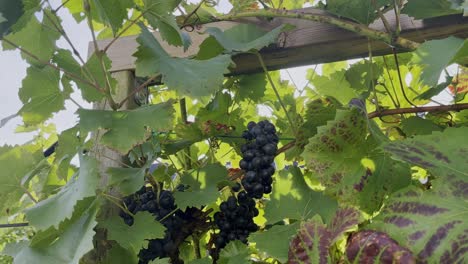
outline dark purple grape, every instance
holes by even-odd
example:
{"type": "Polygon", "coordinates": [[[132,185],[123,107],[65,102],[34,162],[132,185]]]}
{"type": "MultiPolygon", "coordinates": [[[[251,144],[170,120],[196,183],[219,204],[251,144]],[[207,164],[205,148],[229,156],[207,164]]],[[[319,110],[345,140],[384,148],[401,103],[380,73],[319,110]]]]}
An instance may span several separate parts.
{"type": "Polygon", "coordinates": [[[257,125],[256,124],[254,121],[250,121],[247,125],[247,129],[250,130],[257,125]]]}
{"type": "Polygon", "coordinates": [[[271,156],[275,156],[277,151],[277,147],[276,144],[270,143],[267,144],[263,146],[263,150],[265,154],[271,156]]]}
{"type": "Polygon", "coordinates": [[[238,183],[235,183],[235,184],[232,188],[233,191],[236,192],[240,191],[241,187],[242,186],[238,183]]]}

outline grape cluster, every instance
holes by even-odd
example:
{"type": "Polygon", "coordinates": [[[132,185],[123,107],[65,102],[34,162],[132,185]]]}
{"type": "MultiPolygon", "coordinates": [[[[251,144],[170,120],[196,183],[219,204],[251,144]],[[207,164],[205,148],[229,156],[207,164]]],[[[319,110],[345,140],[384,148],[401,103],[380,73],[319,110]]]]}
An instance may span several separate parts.
{"type": "MultiPolygon", "coordinates": [[[[162,258],[174,255],[178,250],[175,238],[182,227],[188,220],[184,212],[180,210],[173,212],[176,208],[174,199],[172,192],[164,190],[159,192],[159,199],[152,188],[143,186],[140,190],[133,194],[124,198],[123,202],[128,211],[135,214],[141,211],[146,211],[155,216],[155,220],[159,221],[163,219],[161,222],[166,228],[165,238],[161,239],[155,239],[149,240],[148,248],[139,250],[139,264],[144,264],[148,263],[156,258],[162,258]],[[172,211],[173,213],[169,215],[172,211]]],[[[132,216],[121,210],[120,215],[126,224],[130,226],[134,225],[134,220],[132,216]]]]}
{"type": "Polygon", "coordinates": [[[214,220],[220,231],[214,242],[216,247],[218,250],[226,246],[229,241],[235,240],[239,240],[244,243],[247,243],[247,238],[250,233],[258,230],[258,226],[254,223],[253,218],[259,214],[256,204],[253,198],[249,197],[245,191],[240,191],[237,196],[231,196],[224,202],[220,203],[220,212],[214,213],[214,220]]]}
{"type": "Polygon", "coordinates": [[[266,120],[258,122],[260,123],[250,122],[248,123],[247,130],[243,132],[242,137],[248,141],[246,144],[242,145],[241,150],[243,159],[239,162],[239,167],[245,171],[245,175],[241,182],[248,195],[254,198],[260,199],[265,194],[271,193],[272,189],[272,176],[275,172],[275,168],[272,164],[277,151],[277,145],[279,140],[277,135],[275,126],[266,120]]]}

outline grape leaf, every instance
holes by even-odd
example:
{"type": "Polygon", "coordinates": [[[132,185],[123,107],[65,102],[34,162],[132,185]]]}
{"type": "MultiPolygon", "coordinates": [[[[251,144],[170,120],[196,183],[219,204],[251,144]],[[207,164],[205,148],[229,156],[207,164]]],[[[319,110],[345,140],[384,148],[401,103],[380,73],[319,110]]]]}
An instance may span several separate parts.
{"type": "Polygon", "coordinates": [[[127,9],[131,8],[134,5],[132,0],[89,0],[90,5],[91,15],[94,20],[103,24],[111,27],[115,34],[121,26],[124,20],[127,19],[128,11],[127,9]]]}
{"type": "Polygon", "coordinates": [[[302,224],[297,234],[291,241],[288,256],[288,263],[293,264],[316,263],[324,264],[332,262],[328,252],[331,242],[331,233],[323,223],[319,216],[316,216],[302,224]]]}
{"type": "Polygon", "coordinates": [[[393,158],[411,163],[421,167],[431,172],[436,176],[458,177],[465,180],[468,180],[468,154],[468,148],[465,144],[461,144],[465,139],[468,132],[468,127],[461,127],[457,128],[448,128],[441,132],[435,132],[430,135],[424,135],[399,141],[394,141],[384,146],[385,151],[391,153],[393,158]]]}
{"type": "Polygon", "coordinates": [[[55,195],[38,203],[34,206],[26,210],[26,216],[32,226],[33,226],[40,230],[53,226],[58,228],[60,223],[66,219],[72,217],[75,206],[77,202],[85,198],[95,196],[95,192],[99,180],[98,165],[95,158],[81,154],[80,157],[80,169],[78,173],[74,175],[64,187],[55,195]]]}
{"type": "Polygon", "coordinates": [[[210,204],[216,201],[219,195],[218,188],[218,183],[228,180],[227,173],[227,169],[223,166],[219,164],[208,164],[208,165],[197,170],[189,174],[186,174],[181,177],[181,183],[185,185],[190,185],[189,189],[182,192],[175,192],[174,195],[175,201],[179,208],[183,210],[187,207],[197,207],[210,204]]]}
{"type": "Polygon", "coordinates": [[[24,146],[19,146],[15,147],[7,146],[0,146],[0,165],[2,169],[0,173],[0,198],[2,202],[0,205],[0,215],[10,215],[16,213],[15,205],[25,193],[24,190],[27,186],[22,186],[22,178],[35,168],[36,164],[40,162],[43,158],[42,150],[38,146],[26,145],[24,146]]]}
{"type": "Polygon", "coordinates": [[[39,67],[31,66],[27,70],[27,74],[22,83],[22,86],[19,91],[19,97],[24,104],[19,112],[22,117],[25,124],[33,125],[41,123],[51,117],[53,113],[57,112],[64,109],[64,103],[71,93],[71,90],[61,91],[59,87],[59,80],[60,76],[59,72],[49,67],[37,68],[39,67]]]}
{"type": "Polygon", "coordinates": [[[340,239],[343,234],[359,224],[362,219],[361,213],[357,210],[353,208],[342,208],[337,211],[332,220],[328,226],[323,223],[321,218],[317,215],[305,222],[301,223],[301,226],[296,235],[291,241],[288,256],[288,263],[294,264],[313,263],[332,263],[329,251],[330,247],[340,239]]]}
{"type": "Polygon", "coordinates": [[[455,5],[448,0],[412,0],[407,2],[402,10],[402,14],[406,14],[417,19],[423,19],[453,14],[462,13],[462,10],[457,10],[455,5]]]}
{"type": "Polygon", "coordinates": [[[283,25],[279,26],[276,28],[266,33],[260,30],[256,26],[249,24],[240,24],[230,29],[225,32],[218,28],[212,27],[207,28],[205,32],[209,34],[215,38],[224,48],[228,52],[236,52],[234,51],[246,52],[252,50],[259,50],[264,47],[270,44],[275,42],[279,34],[285,26],[283,25]]]}
{"type": "Polygon", "coordinates": [[[189,264],[212,264],[213,261],[210,258],[206,257],[205,258],[197,259],[195,259],[189,262],[189,264]]]}
{"type": "Polygon", "coordinates": [[[78,264],[83,255],[93,248],[93,244],[94,228],[97,223],[95,219],[98,209],[97,203],[93,202],[86,210],[74,215],[72,219],[66,221],[60,225],[60,232],[55,238],[33,247],[29,242],[25,240],[15,244],[8,244],[3,253],[15,258],[13,264],[34,263],[61,264],[65,263],[78,264]]]}
{"type": "Polygon", "coordinates": [[[172,45],[177,46],[185,45],[184,42],[184,38],[181,32],[174,16],[172,13],[181,1],[179,0],[144,0],[144,16],[152,27],[159,29],[159,34],[160,32],[162,38],[172,45]]]}
{"type": "Polygon", "coordinates": [[[401,246],[394,240],[390,238],[387,234],[380,232],[365,230],[353,234],[348,240],[346,247],[346,257],[350,264],[351,263],[415,263],[414,257],[409,250],[401,246]]]}
{"type": "Polygon", "coordinates": [[[433,87],[437,85],[441,72],[449,65],[459,60],[465,60],[468,56],[468,41],[451,36],[447,38],[439,40],[433,40],[427,41],[420,45],[417,50],[413,53],[412,62],[418,64],[425,66],[424,70],[421,76],[423,82],[433,87]]]}
{"type": "Polygon", "coordinates": [[[148,263],[150,264],[170,264],[170,259],[168,258],[164,258],[160,259],[158,258],[150,262],[148,263]]]}
{"type": "Polygon", "coordinates": [[[165,51],[151,33],[144,27],[142,27],[142,32],[136,40],[140,45],[134,56],[137,57],[136,64],[136,76],[151,76],[158,73],[162,75],[162,81],[167,85],[169,89],[173,89],[182,95],[187,95],[196,98],[207,96],[221,89],[224,79],[224,73],[228,72],[228,67],[232,62],[230,55],[221,55],[211,59],[200,61],[191,59],[179,58],[171,58],[169,54],[165,51]]]}
{"type": "MultiPolygon", "coordinates": [[[[50,20],[46,19],[41,23],[35,16],[31,16],[31,17],[27,24],[20,31],[12,33],[5,37],[5,38],[24,49],[33,54],[42,61],[49,61],[53,54],[56,48],[56,42],[61,35],[55,29],[50,20]]],[[[33,65],[37,65],[41,66],[43,64],[26,54],[22,53],[23,58],[33,65]]],[[[15,48],[3,41],[3,49],[10,50],[15,48]]]]}
{"type": "Polygon", "coordinates": [[[366,155],[368,147],[366,143],[367,126],[365,118],[356,107],[350,110],[337,110],[335,119],[328,122],[326,126],[318,127],[318,132],[314,137],[310,138],[302,155],[308,167],[326,188],[326,192],[331,194],[336,197],[341,201],[352,202],[356,191],[355,185],[360,183],[365,178],[368,171],[360,162],[366,155]]]}
{"type": "Polygon", "coordinates": [[[138,257],[132,252],[122,247],[118,244],[113,244],[111,249],[107,252],[106,257],[102,262],[102,264],[107,264],[126,263],[138,263],[138,257]]]}
{"type": "Polygon", "coordinates": [[[276,259],[282,263],[286,263],[288,259],[288,252],[289,248],[290,238],[297,233],[297,230],[299,226],[298,223],[295,223],[291,225],[276,225],[269,229],[265,231],[261,232],[257,232],[250,235],[249,240],[255,243],[257,249],[264,252],[269,256],[276,259]]]}
{"type": "Polygon", "coordinates": [[[466,256],[463,249],[468,246],[466,238],[467,231],[466,222],[468,215],[468,196],[467,192],[468,182],[455,177],[442,177],[432,182],[432,189],[426,190],[411,186],[391,196],[383,210],[367,228],[378,230],[389,234],[403,246],[409,248],[421,263],[429,262],[448,263],[463,263],[466,256]]]}
{"type": "Polygon", "coordinates": [[[217,263],[222,264],[245,264],[250,254],[248,249],[247,246],[238,240],[236,240],[229,242],[220,252],[220,257],[217,263]]]}
{"type": "Polygon", "coordinates": [[[333,200],[323,194],[323,193],[311,190],[307,185],[299,168],[295,166],[291,166],[288,170],[282,170],[275,177],[275,181],[273,185],[273,191],[271,195],[270,200],[266,205],[265,210],[265,217],[268,221],[268,223],[275,223],[286,218],[301,220],[308,219],[317,213],[327,221],[331,219],[331,217],[337,208],[337,203],[333,200]]]}
{"type": "Polygon", "coordinates": [[[341,104],[346,104],[353,98],[359,97],[359,94],[352,88],[347,80],[345,75],[347,71],[343,70],[332,73],[329,77],[316,74],[313,70],[308,70],[307,78],[315,88],[318,93],[323,96],[332,97],[336,98],[341,104]]]}
{"type": "Polygon", "coordinates": [[[109,184],[114,186],[117,185],[118,189],[122,196],[126,196],[135,192],[140,189],[143,184],[144,186],[144,179],[145,175],[146,167],[142,168],[124,168],[112,167],[107,169],[107,173],[111,176],[109,184]]]}
{"type": "Polygon", "coordinates": [[[81,144],[79,137],[78,139],[78,134],[79,128],[76,126],[62,132],[58,137],[58,144],[55,151],[55,162],[58,163],[57,173],[58,177],[62,179],[66,179],[67,177],[69,166],[72,159],[77,153],[81,144]]]}
{"type": "Polygon", "coordinates": [[[123,219],[117,216],[107,219],[99,224],[101,226],[107,229],[109,239],[118,242],[123,247],[132,251],[136,256],[141,249],[147,247],[149,239],[163,238],[164,236],[165,227],[155,219],[153,215],[147,212],[140,212],[135,215],[133,225],[129,226],[124,223],[123,219]]]}
{"type": "Polygon", "coordinates": [[[237,78],[238,82],[233,86],[235,91],[236,91],[236,95],[234,99],[240,101],[247,100],[251,100],[254,102],[260,102],[260,99],[264,96],[267,82],[265,74],[251,74],[247,75],[243,75],[237,78]]]}
{"type": "Polygon", "coordinates": [[[433,132],[436,131],[442,131],[442,127],[439,126],[430,120],[415,116],[413,116],[402,120],[401,124],[403,132],[405,133],[407,137],[409,137],[417,135],[429,135],[433,132]]]}
{"type": "Polygon", "coordinates": [[[103,144],[124,154],[125,154],[136,145],[145,141],[150,135],[149,128],[155,131],[165,131],[172,128],[172,124],[174,111],[172,101],[139,108],[135,110],[127,111],[88,110],[83,109],[77,110],[80,117],[80,129],[87,132],[96,130],[101,128],[107,130],[102,136],[100,140],[103,144]]]}
{"type": "Polygon", "coordinates": [[[10,29],[20,18],[24,13],[22,1],[5,1],[0,4],[0,40],[4,35],[9,33],[10,29]]]}
{"type": "Polygon", "coordinates": [[[324,9],[339,16],[345,17],[349,18],[366,25],[372,23],[378,16],[375,8],[380,8],[388,4],[388,0],[376,0],[374,5],[373,1],[363,0],[327,0],[325,5],[320,2],[318,6],[324,9]]]}
{"type": "Polygon", "coordinates": [[[97,88],[89,83],[97,85],[101,89],[105,89],[107,80],[109,80],[111,87],[110,86],[111,91],[115,87],[117,83],[115,79],[111,76],[109,72],[111,66],[111,62],[107,55],[103,54],[103,63],[106,70],[106,74],[102,74],[102,68],[100,60],[95,53],[92,54],[86,63],[82,66],[76,61],[69,50],[60,49],[54,54],[53,61],[60,67],[80,78],[80,79],[72,77],[69,75],[64,75],[62,78],[62,83],[67,82],[74,81],[81,92],[84,99],[89,102],[97,102],[102,100],[105,96],[105,94],[97,88]],[[82,80],[89,82],[87,83],[83,82],[82,80]]]}

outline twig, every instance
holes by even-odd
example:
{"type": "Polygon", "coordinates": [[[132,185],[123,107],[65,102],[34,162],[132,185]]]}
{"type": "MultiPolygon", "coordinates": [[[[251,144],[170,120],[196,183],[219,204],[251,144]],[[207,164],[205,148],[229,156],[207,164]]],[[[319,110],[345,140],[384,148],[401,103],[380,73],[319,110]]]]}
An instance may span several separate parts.
{"type": "Polygon", "coordinates": [[[387,33],[391,34],[392,32],[390,25],[388,21],[380,9],[380,8],[377,7],[376,0],[372,0],[372,3],[378,14],[387,32],[387,33]]]}
{"type": "Polygon", "coordinates": [[[270,75],[262,57],[259,52],[254,53],[256,54],[259,60],[263,70],[265,73],[269,81],[271,86],[275,93],[279,103],[284,111],[287,118],[291,126],[291,128],[293,131],[295,137],[297,137],[297,130],[295,125],[290,117],[286,108],[272,79],[270,75]]]}
{"type": "Polygon", "coordinates": [[[70,0],[65,0],[67,1],[63,1],[61,5],[59,5],[55,10],[54,8],[53,13],[57,13],[60,9],[66,5],[70,0]]]}
{"type": "Polygon", "coordinates": [[[381,117],[390,115],[401,114],[413,113],[428,112],[436,112],[455,111],[459,111],[463,110],[468,109],[468,103],[464,103],[462,104],[445,105],[437,106],[428,106],[408,108],[389,109],[387,110],[377,111],[369,113],[368,116],[369,119],[377,117],[381,117]]]}
{"type": "Polygon", "coordinates": [[[138,17],[131,21],[131,23],[121,30],[110,42],[106,45],[102,51],[105,53],[107,52],[107,51],[110,47],[112,45],[129,29],[135,24],[138,22],[138,21],[149,9],[142,11],[140,15],[138,17]]]}
{"type": "Polygon", "coordinates": [[[47,61],[42,60],[35,55],[28,51],[11,41],[3,37],[2,41],[3,41],[14,47],[29,56],[37,61],[42,64],[53,68],[58,71],[62,72],[68,76],[77,80],[85,84],[87,84],[93,87],[98,91],[101,93],[105,93],[104,92],[98,85],[91,82],[82,78],[79,76],[69,72],[64,69],[57,66],[47,61]]]}
{"type": "Polygon", "coordinates": [[[29,223],[25,222],[24,223],[20,223],[4,224],[0,224],[0,229],[3,228],[9,228],[24,227],[29,226],[29,223]]]}
{"type": "Polygon", "coordinates": [[[118,104],[118,108],[121,108],[126,101],[127,101],[133,96],[137,93],[139,92],[151,83],[161,75],[159,74],[155,74],[157,75],[154,75],[147,80],[135,89],[128,95],[118,104]]]}

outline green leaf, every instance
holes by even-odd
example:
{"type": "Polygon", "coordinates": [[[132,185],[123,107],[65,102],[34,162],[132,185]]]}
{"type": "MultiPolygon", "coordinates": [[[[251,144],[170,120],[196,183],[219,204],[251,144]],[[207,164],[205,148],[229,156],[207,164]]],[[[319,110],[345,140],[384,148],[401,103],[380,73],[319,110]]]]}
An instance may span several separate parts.
{"type": "Polygon", "coordinates": [[[359,201],[358,204],[361,210],[369,214],[379,211],[389,194],[406,187],[411,184],[411,173],[410,166],[406,163],[395,161],[386,153],[382,153],[381,149],[379,148],[368,154],[368,159],[364,159],[365,164],[373,168],[373,170],[367,168],[365,176],[361,177],[359,182],[353,185],[353,189],[359,192],[358,197],[359,201]]]}
{"type": "Polygon", "coordinates": [[[0,165],[2,169],[0,173],[0,198],[2,202],[0,205],[0,215],[10,215],[16,213],[16,207],[21,198],[25,193],[25,189],[27,186],[22,186],[22,178],[37,166],[35,165],[40,162],[43,158],[42,150],[38,146],[26,145],[24,146],[19,146],[15,147],[7,146],[0,146],[0,165]]]}
{"type": "Polygon", "coordinates": [[[160,259],[158,258],[150,262],[148,263],[150,264],[170,264],[170,259],[168,258],[164,258],[160,259]]]}
{"type": "Polygon", "coordinates": [[[449,177],[458,177],[465,180],[468,180],[468,155],[467,157],[468,147],[464,144],[468,131],[468,127],[460,127],[458,128],[448,128],[441,132],[435,132],[430,135],[416,136],[415,137],[399,141],[394,141],[384,146],[385,151],[389,152],[396,159],[404,161],[421,167],[433,173],[433,175],[440,177],[444,176],[449,177]]]}
{"type": "Polygon", "coordinates": [[[101,89],[105,89],[107,80],[109,80],[111,86],[110,89],[113,90],[117,83],[115,79],[111,75],[109,71],[111,67],[111,62],[107,55],[102,54],[103,65],[106,70],[106,74],[102,74],[102,69],[101,62],[95,53],[92,54],[86,63],[82,66],[73,58],[72,53],[68,50],[59,49],[54,55],[53,61],[60,67],[80,78],[80,79],[65,75],[62,78],[62,82],[69,82],[70,80],[74,81],[81,92],[84,99],[89,102],[97,102],[102,100],[105,96],[105,94],[97,88],[89,83],[96,85],[101,89]],[[81,81],[83,80],[87,81],[88,83],[81,81]]]}
{"type": "Polygon", "coordinates": [[[436,131],[442,131],[443,129],[430,120],[415,116],[413,116],[402,120],[401,124],[403,132],[409,137],[417,135],[429,135],[433,132],[436,131]]]}
{"type": "Polygon", "coordinates": [[[452,0],[412,0],[407,2],[401,12],[417,19],[423,19],[453,14],[462,13],[462,11],[455,8],[451,2],[452,0]]]}
{"type": "Polygon", "coordinates": [[[117,244],[113,244],[111,249],[107,252],[106,257],[102,262],[102,264],[107,264],[126,263],[138,263],[138,257],[132,252],[131,251],[124,248],[117,244]]]}
{"type": "Polygon", "coordinates": [[[73,218],[60,225],[60,231],[58,236],[54,239],[33,247],[28,241],[24,241],[14,244],[7,245],[3,253],[14,257],[14,264],[34,263],[61,264],[65,263],[78,264],[82,256],[93,248],[93,244],[94,228],[97,223],[95,219],[98,209],[96,202],[92,202],[90,206],[85,210],[73,216],[73,218]]]}
{"type": "Polygon", "coordinates": [[[100,223],[100,226],[107,229],[109,239],[114,240],[123,247],[132,251],[136,256],[141,249],[147,247],[149,239],[154,239],[163,238],[164,236],[165,227],[160,222],[156,221],[154,216],[148,212],[138,212],[134,218],[134,223],[131,227],[125,224],[122,218],[115,216],[100,223]]]}
{"type": "Polygon", "coordinates": [[[7,35],[10,30],[10,29],[18,20],[23,14],[24,13],[23,8],[22,1],[4,1],[0,3],[0,40],[6,33],[7,35]]]}
{"type": "Polygon", "coordinates": [[[112,167],[107,169],[107,173],[111,176],[109,184],[114,186],[118,186],[118,189],[122,196],[126,196],[131,194],[135,192],[140,189],[143,184],[144,186],[144,180],[146,168],[122,168],[112,167]]]}
{"type": "Polygon", "coordinates": [[[323,96],[336,98],[339,102],[343,104],[347,104],[351,99],[359,97],[359,95],[350,85],[345,76],[346,72],[345,70],[338,71],[333,73],[328,77],[316,74],[312,70],[308,70],[307,77],[313,85],[318,93],[323,96]]]}
{"type": "Polygon", "coordinates": [[[260,102],[262,97],[264,96],[267,82],[265,74],[261,73],[262,74],[255,74],[243,75],[238,78],[238,83],[234,86],[235,92],[236,90],[236,95],[234,99],[239,101],[250,100],[254,102],[260,102]]]}
{"type": "Polygon", "coordinates": [[[292,236],[296,234],[299,224],[295,223],[291,225],[276,225],[266,231],[253,233],[249,236],[249,240],[255,243],[257,249],[264,252],[269,256],[276,259],[282,263],[286,263],[288,259],[288,253],[290,240],[292,236]]]}
{"type": "MultiPolygon", "coordinates": [[[[42,61],[49,61],[53,54],[56,48],[56,42],[61,35],[55,29],[48,19],[45,19],[43,23],[39,22],[36,17],[32,16],[32,17],[24,28],[19,31],[6,36],[5,38],[24,49],[33,54],[42,61]],[[30,40],[34,39],[34,41],[30,40]]],[[[22,53],[23,58],[27,60],[30,64],[37,65],[43,65],[35,59],[24,53],[22,53]]],[[[15,49],[4,41],[3,43],[4,49],[8,50],[15,49]]]]}
{"type": "Polygon", "coordinates": [[[465,60],[468,55],[468,41],[451,36],[447,38],[439,40],[433,40],[427,41],[420,45],[416,51],[413,54],[412,62],[418,64],[424,65],[425,67],[421,77],[424,82],[425,83],[433,87],[437,85],[441,72],[448,66],[458,60],[465,60]]]}
{"type": "Polygon", "coordinates": [[[178,26],[174,15],[172,14],[174,9],[177,7],[181,0],[143,0],[144,6],[145,11],[144,16],[152,27],[159,29],[159,34],[160,32],[162,38],[172,45],[176,46],[180,46],[185,45],[186,40],[184,40],[184,37],[178,26]]]}
{"type": "Polygon", "coordinates": [[[115,34],[122,25],[123,21],[127,19],[128,11],[127,9],[131,8],[133,5],[133,0],[90,0],[89,3],[90,3],[91,17],[96,21],[105,25],[110,26],[115,34]]]}
{"type": "Polygon", "coordinates": [[[219,164],[209,164],[189,174],[182,175],[181,183],[185,185],[190,185],[189,189],[182,192],[175,192],[174,195],[175,201],[179,208],[183,210],[187,207],[197,207],[210,204],[216,201],[219,195],[218,187],[218,183],[228,180],[226,168],[219,164]]]}
{"type": "Polygon", "coordinates": [[[78,137],[79,128],[76,126],[62,132],[58,137],[58,144],[56,148],[55,155],[55,160],[58,164],[57,175],[62,179],[66,179],[67,173],[68,175],[68,170],[70,163],[72,159],[77,153],[81,144],[80,140],[78,137]]]}
{"type": "Polygon", "coordinates": [[[342,201],[351,202],[354,195],[357,191],[354,186],[366,177],[366,168],[361,164],[361,160],[366,156],[367,151],[366,140],[367,128],[366,119],[356,107],[351,110],[337,110],[336,116],[334,120],[328,122],[326,126],[318,127],[318,132],[314,137],[310,138],[302,155],[306,163],[306,165],[318,179],[326,188],[326,192],[331,194],[342,201]]]}
{"type": "Polygon", "coordinates": [[[40,230],[43,230],[52,226],[59,228],[58,227],[61,222],[72,217],[76,203],[85,198],[95,196],[95,191],[99,181],[98,164],[95,158],[81,154],[80,157],[80,164],[81,166],[79,172],[55,195],[38,203],[33,207],[26,210],[26,216],[32,226],[33,226],[40,230]]]}
{"type": "Polygon", "coordinates": [[[365,231],[360,231],[351,235],[347,242],[346,249],[346,263],[416,263],[415,258],[409,250],[401,246],[387,234],[380,232],[369,230],[363,230],[365,231]]]}
{"type": "Polygon", "coordinates": [[[372,224],[366,227],[384,232],[388,234],[403,246],[411,250],[419,262],[452,263],[463,263],[467,255],[458,251],[467,247],[466,234],[466,220],[468,216],[468,196],[466,190],[467,182],[454,177],[443,177],[432,182],[432,188],[426,191],[416,187],[409,187],[395,194],[390,198],[382,212],[373,220],[372,224]]]}
{"type": "Polygon", "coordinates": [[[276,175],[270,200],[266,205],[265,210],[265,217],[268,221],[268,223],[275,223],[286,218],[300,220],[308,219],[316,214],[318,214],[328,221],[331,217],[337,208],[337,203],[322,193],[310,189],[307,185],[299,168],[295,166],[291,166],[288,170],[282,170],[276,175]]]}
{"type": "Polygon", "coordinates": [[[22,117],[25,124],[33,125],[41,123],[50,118],[54,113],[64,109],[64,101],[69,98],[70,91],[60,91],[59,84],[60,73],[54,69],[49,67],[37,68],[39,67],[31,66],[27,69],[27,74],[19,91],[19,97],[24,104],[19,112],[22,117]]]}
{"type": "Polygon", "coordinates": [[[358,22],[366,25],[372,23],[378,16],[375,8],[380,8],[388,4],[388,0],[376,0],[374,7],[373,1],[363,0],[327,0],[325,5],[319,2],[319,7],[323,8],[328,11],[337,15],[352,19],[358,22]]]}
{"type": "Polygon", "coordinates": [[[222,264],[245,264],[250,254],[247,245],[244,244],[238,240],[236,240],[228,243],[220,252],[220,257],[217,263],[222,264]]]}
{"type": "Polygon", "coordinates": [[[189,262],[189,264],[212,264],[213,261],[210,258],[206,257],[205,258],[199,259],[195,259],[189,262]]]}
{"type": "Polygon", "coordinates": [[[129,111],[86,110],[84,109],[77,110],[80,117],[80,129],[87,132],[99,129],[106,129],[100,140],[103,144],[124,154],[128,153],[135,145],[142,143],[151,135],[151,131],[148,131],[148,128],[154,131],[166,131],[172,128],[172,123],[174,111],[173,106],[173,101],[144,107],[129,111]]]}
{"type": "Polygon", "coordinates": [[[143,26],[141,35],[136,39],[140,45],[134,56],[137,57],[136,64],[136,72],[137,76],[151,76],[158,73],[162,74],[162,81],[171,89],[176,91],[182,95],[187,95],[196,98],[210,95],[221,89],[224,79],[224,73],[227,73],[227,68],[232,62],[230,56],[226,55],[222,55],[208,60],[199,61],[191,59],[177,58],[171,58],[169,54],[165,51],[151,33],[143,26]]]}
{"type": "Polygon", "coordinates": [[[439,94],[443,91],[452,83],[452,79],[453,79],[451,76],[447,76],[445,82],[440,83],[434,87],[431,87],[430,89],[416,97],[416,99],[423,99],[428,100],[435,96],[439,94]]]}
{"type": "Polygon", "coordinates": [[[231,52],[238,51],[245,52],[253,50],[259,50],[264,47],[270,44],[275,42],[279,34],[284,27],[284,24],[266,33],[260,30],[256,26],[249,24],[241,24],[223,32],[221,29],[212,27],[207,28],[205,32],[212,36],[223,46],[226,51],[231,52]]]}

